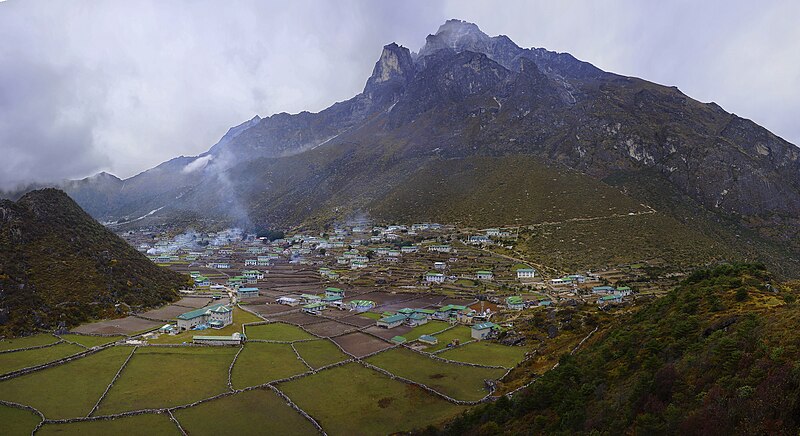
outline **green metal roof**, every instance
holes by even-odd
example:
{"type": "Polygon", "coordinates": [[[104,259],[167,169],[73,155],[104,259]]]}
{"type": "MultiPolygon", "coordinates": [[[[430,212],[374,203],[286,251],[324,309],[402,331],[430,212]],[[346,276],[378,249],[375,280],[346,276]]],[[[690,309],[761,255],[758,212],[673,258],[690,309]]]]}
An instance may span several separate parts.
{"type": "Polygon", "coordinates": [[[497,325],[491,322],[487,322],[485,323],[477,324],[473,326],[472,325],[472,329],[479,330],[483,330],[493,328],[497,327],[495,326],[497,325]]]}
{"type": "Polygon", "coordinates": [[[196,318],[205,314],[210,310],[212,310],[225,305],[221,303],[211,306],[193,310],[182,314],[178,315],[178,319],[186,320],[190,320],[196,318]]]}
{"type": "Polygon", "coordinates": [[[401,344],[407,342],[407,340],[405,337],[401,336],[396,336],[392,338],[391,337],[391,341],[395,343],[401,344]]]}
{"type": "Polygon", "coordinates": [[[417,339],[421,342],[430,343],[430,344],[434,344],[438,343],[438,338],[428,335],[422,335],[417,339]]]}
{"type": "Polygon", "coordinates": [[[395,315],[394,315],[382,318],[378,321],[388,323],[393,323],[405,320],[407,318],[406,315],[402,314],[397,314],[395,315]]]}
{"type": "Polygon", "coordinates": [[[325,306],[325,304],[321,303],[309,303],[311,304],[304,305],[303,308],[308,309],[320,308],[324,308],[325,306]]]}
{"type": "Polygon", "coordinates": [[[343,300],[343,297],[339,296],[327,296],[322,298],[322,301],[328,302],[339,301],[343,300]]]}

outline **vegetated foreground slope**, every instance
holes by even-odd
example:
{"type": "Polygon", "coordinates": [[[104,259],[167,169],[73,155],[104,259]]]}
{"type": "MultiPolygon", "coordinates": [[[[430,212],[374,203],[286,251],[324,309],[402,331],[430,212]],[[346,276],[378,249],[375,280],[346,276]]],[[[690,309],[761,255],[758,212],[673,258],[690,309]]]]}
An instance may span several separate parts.
{"type": "Polygon", "coordinates": [[[479,407],[452,422],[443,430],[429,430],[430,433],[479,435],[531,433],[554,434],[594,433],[609,434],[795,434],[800,423],[800,369],[797,364],[800,352],[796,331],[800,328],[800,309],[796,300],[800,282],[774,286],[763,267],[751,265],[727,265],[696,272],[666,296],[646,305],[642,309],[623,315],[610,327],[589,341],[577,355],[562,357],[559,367],[546,373],[529,388],[510,399],[479,407]]]}
{"type": "Polygon", "coordinates": [[[176,300],[178,288],[187,285],[187,277],[155,265],[120,238],[95,221],[64,193],[53,188],[30,192],[16,202],[0,201],[0,311],[0,334],[21,334],[40,328],[52,328],[63,322],[69,326],[95,318],[110,317],[136,306],[153,306],[176,300]]]}

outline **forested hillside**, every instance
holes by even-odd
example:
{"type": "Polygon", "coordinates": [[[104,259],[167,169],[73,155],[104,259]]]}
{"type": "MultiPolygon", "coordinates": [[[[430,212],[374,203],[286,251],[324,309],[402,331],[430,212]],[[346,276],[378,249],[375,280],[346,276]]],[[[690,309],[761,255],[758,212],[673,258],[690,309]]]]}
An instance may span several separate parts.
{"type": "Polygon", "coordinates": [[[800,327],[800,307],[796,301],[800,286],[798,282],[775,284],[763,267],[755,265],[727,265],[696,272],[665,297],[623,316],[585,345],[580,353],[562,358],[558,367],[546,373],[529,388],[514,397],[476,408],[439,430],[429,429],[426,433],[453,435],[535,434],[770,434],[795,434],[800,420],[800,343],[796,333],[800,327]]]}
{"type": "Polygon", "coordinates": [[[54,328],[61,322],[69,326],[95,318],[116,316],[138,306],[153,306],[175,300],[178,296],[176,290],[187,284],[187,277],[157,266],[117,236],[95,221],[64,193],[53,188],[30,192],[16,202],[0,200],[0,334],[24,334],[40,328],[54,328]]]}

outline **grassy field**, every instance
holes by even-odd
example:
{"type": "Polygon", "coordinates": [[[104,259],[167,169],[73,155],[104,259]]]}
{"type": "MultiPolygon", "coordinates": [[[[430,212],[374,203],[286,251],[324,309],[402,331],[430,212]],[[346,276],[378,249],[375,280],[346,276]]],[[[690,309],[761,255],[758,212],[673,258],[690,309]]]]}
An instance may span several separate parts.
{"type": "Polygon", "coordinates": [[[258,385],[307,371],[309,370],[297,357],[289,344],[253,343],[248,343],[237,359],[232,375],[233,386],[238,389],[258,385]]]}
{"type": "Polygon", "coordinates": [[[40,421],[40,417],[34,413],[26,410],[0,405],[0,421],[3,425],[0,425],[1,433],[6,436],[28,436],[40,421]]]}
{"type": "Polygon", "coordinates": [[[244,435],[260,435],[264,434],[285,435],[306,435],[315,434],[316,430],[310,422],[286,404],[284,400],[272,391],[268,389],[256,389],[204,403],[187,409],[182,409],[174,412],[175,417],[189,434],[202,435],[221,435],[225,434],[244,435]]]}
{"type": "Polygon", "coordinates": [[[149,343],[158,344],[180,344],[184,342],[191,343],[194,335],[200,335],[229,336],[235,332],[242,333],[242,324],[264,321],[252,314],[234,306],[233,319],[233,323],[220,329],[211,329],[200,331],[189,330],[175,335],[164,334],[155,339],[148,340],[149,343]]]}
{"type": "Polygon", "coordinates": [[[507,346],[487,341],[480,341],[440,353],[438,356],[448,359],[456,361],[489,365],[503,366],[509,368],[515,366],[524,359],[524,356],[528,349],[524,347],[507,346]]]}
{"type": "Polygon", "coordinates": [[[76,345],[63,343],[45,348],[0,354],[0,374],[3,374],[24,368],[43,364],[78,353],[86,349],[76,345]]]}
{"type": "Polygon", "coordinates": [[[363,312],[359,315],[362,316],[376,320],[380,319],[382,316],[382,314],[381,313],[371,312],[363,312]]]}
{"type": "Polygon", "coordinates": [[[331,435],[383,435],[394,432],[406,431],[443,421],[460,413],[464,408],[447,402],[419,388],[393,380],[379,373],[355,363],[351,363],[277,386],[303,409],[317,419],[321,426],[331,435]]]}
{"type": "Polygon", "coordinates": [[[52,419],[59,419],[83,416],[89,413],[132,350],[130,347],[113,347],[71,362],[4,381],[0,385],[0,399],[33,406],[52,419]]]}
{"type": "Polygon", "coordinates": [[[228,347],[204,347],[168,348],[146,347],[138,350],[101,404],[97,414],[104,414],[148,408],[167,407],[181,405],[212,396],[227,390],[228,368],[238,348],[228,347]]]}
{"type": "Polygon", "coordinates": [[[283,323],[271,323],[246,327],[246,335],[248,339],[255,339],[281,341],[293,341],[307,339],[314,339],[314,336],[295,326],[283,323]]]}
{"type": "Polygon", "coordinates": [[[455,399],[472,401],[480,399],[489,393],[485,388],[484,379],[498,379],[504,375],[505,370],[464,366],[435,360],[401,347],[371,356],[367,361],[394,374],[428,386],[455,399]]]}
{"type": "Polygon", "coordinates": [[[307,342],[299,342],[294,344],[294,347],[307,363],[316,369],[323,366],[339,362],[348,359],[348,356],[343,353],[338,347],[329,340],[325,339],[307,342]]]}
{"type": "Polygon", "coordinates": [[[662,259],[675,266],[703,264],[712,259],[735,258],[724,245],[660,212],[653,214],[621,217],[591,221],[569,222],[553,225],[541,226],[520,236],[516,249],[535,262],[568,271],[592,268],[612,267],[616,265],[651,259],[662,259]]]}
{"type": "Polygon", "coordinates": [[[30,347],[51,344],[56,342],[60,339],[50,334],[38,334],[36,335],[0,340],[0,351],[30,347]]]}
{"type": "Polygon", "coordinates": [[[166,414],[145,414],[111,420],[102,420],[62,424],[51,424],[45,425],[35,434],[40,435],[74,435],[78,436],[93,435],[121,435],[132,436],[139,435],[143,436],[158,435],[180,435],[180,431],[166,414]]]}
{"type": "Polygon", "coordinates": [[[449,324],[445,322],[439,321],[429,321],[429,322],[420,326],[415,327],[410,331],[403,336],[410,342],[415,340],[424,335],[429,335],[443,330],[449,326],[449,324]]]}
{"type": "Polygon", "coordinates": [[[452,342],[454,339],[458,339],[462,343],[471,340],[471,329],[468,327],[459,325],[451,329],[435,336],[438,340],[438,344],[432,346],[428,346],[424,351],[433,352],[446,348],[448,344],[452,342]]]}
{"type": "Polygon", "coordinates": [[[120,340],[124,338],[124,336],[114,336],[110,337],[98,336],[91,336],[72,334],[60,335],[63,339],[80,344],[87,347],[91,347],[103,345],[120,340]]]}

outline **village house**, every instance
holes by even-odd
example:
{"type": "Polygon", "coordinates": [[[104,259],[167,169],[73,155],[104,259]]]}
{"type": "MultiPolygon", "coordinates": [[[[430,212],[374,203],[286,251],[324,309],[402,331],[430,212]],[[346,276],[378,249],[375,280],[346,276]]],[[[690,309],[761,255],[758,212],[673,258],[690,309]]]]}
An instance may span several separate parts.
{"type": "Polygon", "coordinates": [[[325,296],[328,297],[335,297],[344,298],[345,296],[345,291],[339,288],[333,287],[327,287],[325,290],[325,296]]]}
{"type": "Polygon", "coordinates": [[[477,279],[484,280],[492,280],[493,278],[493,272],[491,271],[485,270],[481,270],[476,272],[476,275],[477,279]]]}
{"type": "Polygon", "coordinates": [[[325,304],[320,302],[315,302],[317,303],[312,303],[304,305],[302,309],[302,311],[313,315],[317,315],[321,313],[325,308],[326,306],[325,304]]]}
{"type": "Polygon", "coordinates": [[[316,303],[321,301],[321,297],[317,295],[307,294],[301,294],[300,299],[304,304],[316,303]]]}
{"type": "Polygon", "coordinates": [[[428,272],[425,276],[425,281],[428,283],[443,283],[445,280],[445,275],[440,273],[428,272]]]}
{"type": "Polygon", "coordinates": [[[436,345],[438,344],[438,340],[436,337],[429,335],[421,335],[418,339],[419,342],[429,345],[436,345]]]}
{"type": "Polygon", "coordinates": [[[622,302],[623,298],[622,295],[614,294],[610,295],[606,295],[601,297],[597,300],[597,304],[600,305],[612,303],[618,303],[622,302]]]}
{"type": "Polygon", "coordinates": [[[432,245],[428,247],[428,251],[443,253],[450,253],[452,248],[448,245],[432,245]]]}
{"type": "Polygon", "coordinates": [[[258,264],[258,260],[256,259],[247,259],[244,261],[244,265],[247,266],[257,266],[258,264]]]}
{"type": "Polygon", "coordinates": [[[276,303],[289,306],[296,306],[301,303],[298,299],[290,297],[280,297],[276,299],[276,303]]]}
{"type": "Polygon", "coordinates": [[[505,304],[508,309],[513,310],[521,310],[525,308],[525,303],[523,299],[519,296],[510,296],[506,298],[505,304]]]}
{"type": "Polygon", "coordinates": [[[414,327],[428,323],[428,317],[422,313],[416,312],[409,315],[406,320],[406,323],[410,326],[414,327]]]}
{"type": "Polygon", "coordinates": [[[496,324],[489,322],[473,325],[471,328],[471,336],[473,339],[480,340],[489,339],[495,336],[497,332],[498,328],[496,324]]]}
{"type": "Polygon", "coordinates": [[[518,279],[523,279],[534,278],[535,276],[536,270],[531,268],[521,268],[516,270],[516,274],[518,279]]]}
{"type": "Polygon", "coordinates": [[[351,269],[362,269],[367,267],[368,265],[366,261],[359,261],[353,260],[350,265],[351,269]]]}
{"type": "Polygon", "coordinates": [[[210,262],[212,263],[208,263],[207,267],[217,269],[230,269],[231,267],[229,263],[225,262],[210,262]]]}
{"type": "Polygon", "coordinates": [[[354,300],[349,303],[350,309],[357,312],[364,312],[369,310],[377,305],[374,301],[366,300],[354,300]]]}
{"type": "Polygon", "coordinates": [[[633,290],[629,287],[626,286],[616,287],[616,293],[619,295],[623,296],[627,296],[631,295],[632,291],[633,290]]]}
{"type": "Polygon", "coordinates": [[[399,313],[394,315],[383,317],[378,320],[376,324],[378,327],[385,328],[389,329],[397,327],[401,325],[405,322],[407,315],[399,313]]]}
{"type": "Polygon", "coordinates": [[[593,294],[610,294],[615,292],[615,288],[611,286],[596,286],[591,288],[593,289],[591,290],[593,294]]]}
{"type": "Polygon", "coordinates": [[[500,229],[498,228],[489,228],[491,229],[486,229],[485,233],[487,236],[494,237],[499,237],[501,233],[500,229]]]}
{"type": "Polygon", "coordinates": [[[259,296],[259,289],[251,287],[240,287],[237,291],[238,298],[243,299],[254,298],[259,296]]]}
{"type": "Polygon", "coordinates": [[[434,262],[433,267],[437,270],[443,270],[446,268],[447,264],[444,262],[434,262]]]}
{"type": "Polygon", "coordinates": [[[488,236],[482,235],[475,235],[469,237],[468,243],[472,245],[478,245],[491,243],[491,241],[488,236]]]}
{"type": "Polygon", "coordinates": [[[408,253],[413,253],[417,252],[419,247],[415,245],[411,245],[409,246],[405,246],[401,247],[400,251],[403,253],[407,254],[408,253]]]}
{"type": "Polygon", "coordinates": [[[457,317],[459,312],[468,308],[466,306],[449,304],[436,310],[435,314],[433,314],[433,317],[440,320],[447,320],[452,317],[457,317]]]}
{"type": "Polygon", "coordinates": [[[177,317],[177,325],[180,330],[188,330],[198,326],[206,324],[213,328],[221,328],[231,324],[233,321],[233,310],[224,304],[217,304],[215,305],[186,312],[177,317]]]}
{"type": "Polygon", "coordinates": [[[248,284],[255,284],[259,280],[264,278],[264,274],[262,272],[255,270],[246,270],[242,272],[241,276],[245,278],[248,284]]]}

